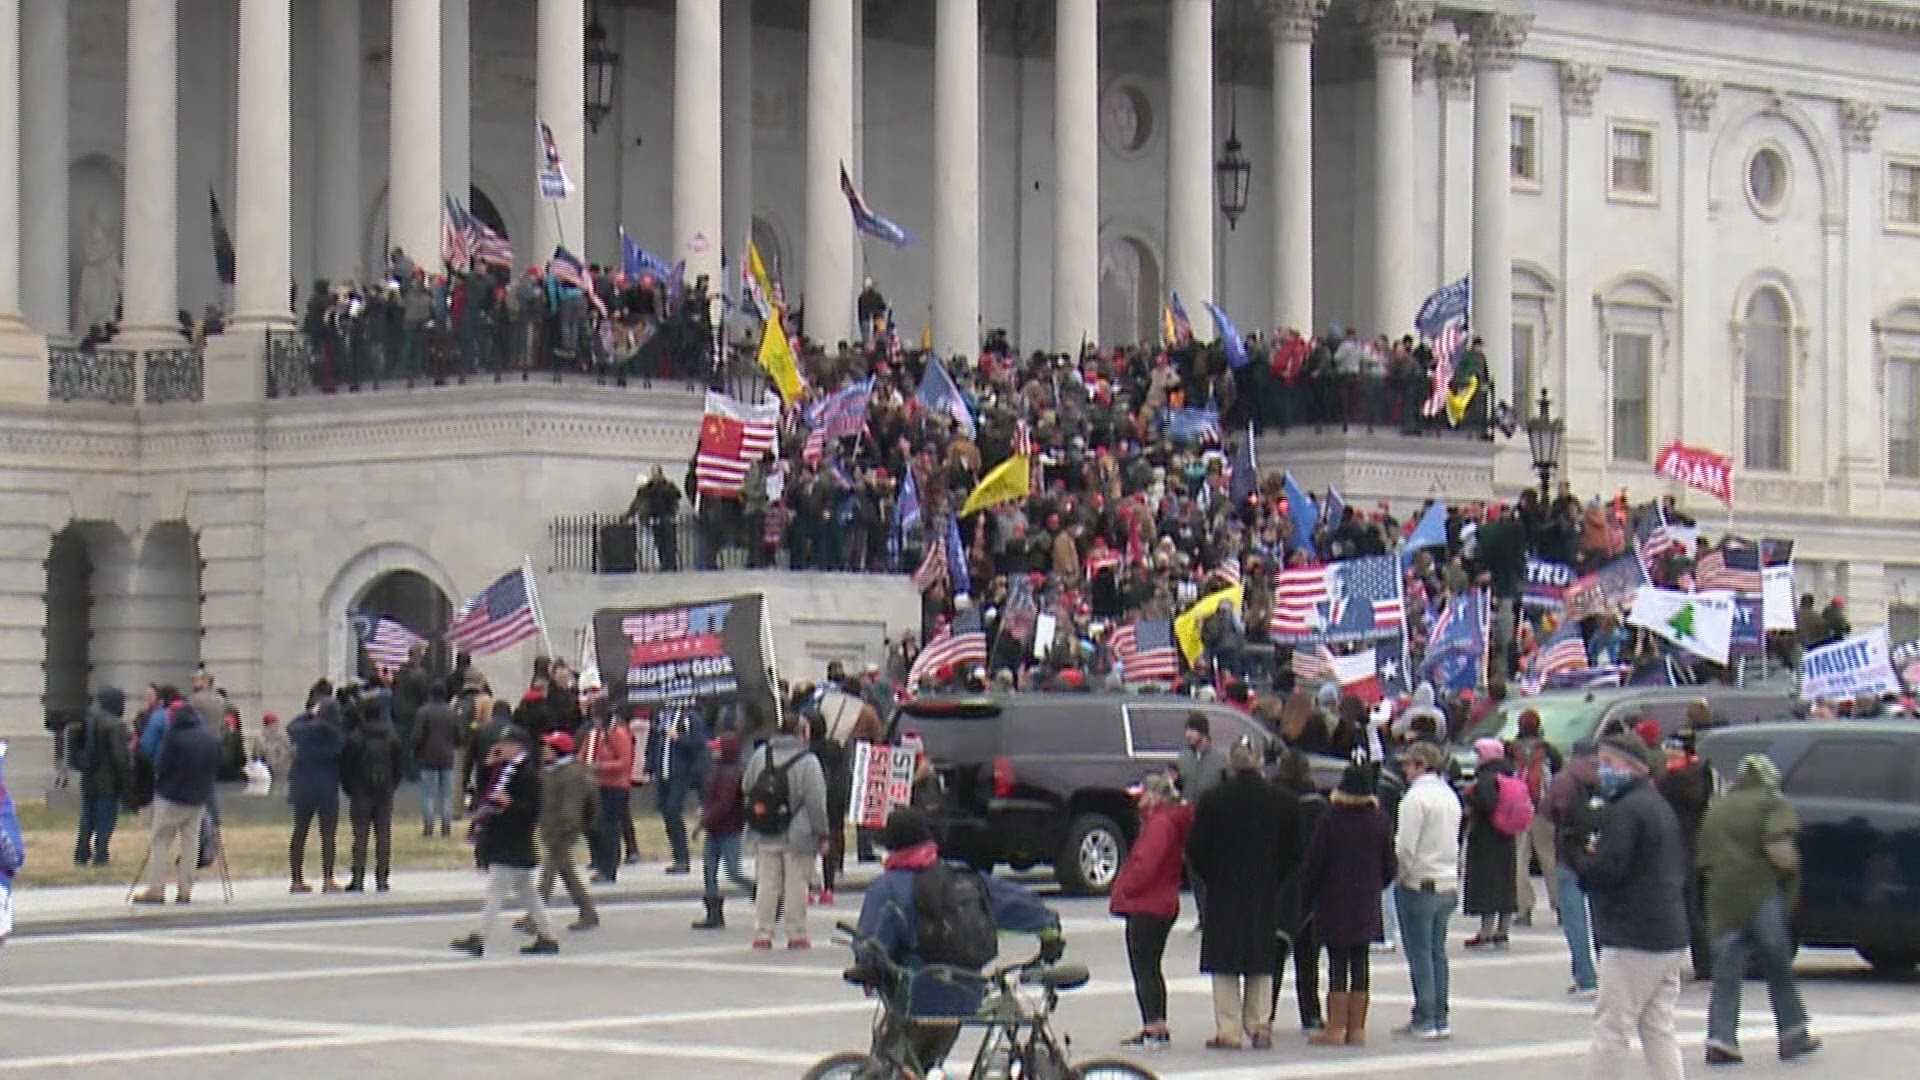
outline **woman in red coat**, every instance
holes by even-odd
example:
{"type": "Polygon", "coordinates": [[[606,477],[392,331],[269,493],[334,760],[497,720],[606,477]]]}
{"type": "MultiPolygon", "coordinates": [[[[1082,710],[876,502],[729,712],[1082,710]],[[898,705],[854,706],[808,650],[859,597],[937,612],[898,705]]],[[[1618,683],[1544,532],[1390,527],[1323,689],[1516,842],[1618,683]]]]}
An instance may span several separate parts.
{"type": "Polygon", "coordinates": [[[1137,1047],[1165,1046],[1171,1041],[1167,1021],[1167,990],[1161,962],[1170,932],[1179,914],[1184,849],[1194,816],[1192,807],[1181,802],[1169,777],[1155,773],[1144,780],[1137,791],[1141,827],[1111,890],[1110,912],[1126,919],[1125,939],[1136,996],[1143,1022],[1142,1030],[1122,1044],[1137,1047]]]}

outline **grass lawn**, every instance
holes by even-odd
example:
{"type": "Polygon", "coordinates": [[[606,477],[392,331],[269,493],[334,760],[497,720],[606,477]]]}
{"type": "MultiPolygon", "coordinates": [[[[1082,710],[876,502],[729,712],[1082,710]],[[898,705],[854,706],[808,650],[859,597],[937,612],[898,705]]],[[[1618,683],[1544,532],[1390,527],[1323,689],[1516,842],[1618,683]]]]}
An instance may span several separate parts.
{"type": "MultiPolygon", "coordinates": [[[[15,884],[28,887],[113,884],[127,885],[139,872],[148,847],[147,815],[121,814],[110,848],[110,865],[78,867],[73,861],[77,822],[77,808],[50,809],[40,801],[17,804],[27,851],[27,862],[15,884]]],[[[242,805],[223,791],[224,823],[221,830],[233,879],[287,877],[291,813],[282,799],[247,799],[242,805]]],[[[394,870],[453,870],[473,867],[472,849],[465,841],[465,824],[455,821],[452,838],[422,837],[418,828],[418,804],[402,795],[392,822],[394,870]]],[[[634,816],[641,853],[651,861],[662,861],[667,848],[658,814],[647,813],[634,816]]],[[[337,878],[344,882],[348,872],[351,834],[343,798],[339,823],[337,878]]],[[[307,868],[309,881],[319,884],[318,824],[308,839],[307,868]]],[[[204,881],[213,871],[202,871],[204,881]]]]}

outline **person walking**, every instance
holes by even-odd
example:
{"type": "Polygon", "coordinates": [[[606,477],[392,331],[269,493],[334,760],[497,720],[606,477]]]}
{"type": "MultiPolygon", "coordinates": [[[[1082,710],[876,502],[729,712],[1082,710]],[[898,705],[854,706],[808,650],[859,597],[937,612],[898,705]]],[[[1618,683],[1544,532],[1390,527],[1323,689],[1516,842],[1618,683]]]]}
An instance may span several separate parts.
{"type": "Polygon", "coordinates": [[[723,865],[730,881],[752,896],[755,883],[741,872],[741,841],[745,825],[740,758],[741,746],[739,734],[727,730],[716,740],[715,763],[702,794],[700,823],[703,834],[703,891],[704,918],[691,925],[693,929],[723,929],[725,925],[723,912],[724,898],[720,891],[719,876],[723,865]]]}
{"type": "Polygon", "coordinates": [[[125,694],[115,686],[103,686],[96,691],[92,705],[78,730],[68,737],[80,739],[77,766],[81,779],[81,812],[74,856],[75,865],[107,866],[109,862],[109,847],[121,806],[121,800],[131,787],[132,769],[128,727],[124,720],[125,694]]]}
{"type": "Polygon", "coordinates": [[[1451,1038],[1449,1007],[1450,973],[1446,950],[1447,923],[1458,902],[1461,803],[1445,779],[1447,756],[1437,745],[1422,741],[1408,746],[1400,761],[1409,785],[1399,804],[1394,846],[1396,872],[1395,905],[1401,924],[1401,936],[1408,963],[1414,999],[1410,1023],[1396,1032],[1428,1042],[1451,1038]]]}
{"type": "Polygon", "coordinates": [[[828,907],[833,904],[835,888],[844,866],[845,854],[845,826],[851,803],[852,755],[848,747],[833,736],[824,717],[816,711],[808,718],[810,748],[821,765],[827,785],[828,845],[821,857],[821,872],[817,902],[828,907]]]}
{"type": "Polygon", "coordinates": [[[828,817],[826,780],[820,765],[806,745],[807,719],[797,712],[784,713],[777,733],[747,760],[742,779],[745,820],[757,835],[754,949],[771,949],[777,915],[784,920],[789,950],[810,949],[807,924],[807,889],[812,865],[827,843],[828,817]]]}
{"type": "Polygon", "coordinates": [[[1296,799],[1261,777],[1259,750],[1245,737],[1229,751],[1226,773],[1216,787],[1198,800],[1186,852],[1190,866],[1205,885],[1200,954],[1200,971],[1211,976],[1216,1032],[1205,1044],[1211,1049],[1240,1049],[1244,1040],[1258,1050],[1272,1047],[1269,1004],[1278,960],[1279,901],[1282,884],[1298,868],[1299,848],[1296,799]]]}
{"type": "Polygon", "coordinates": [[[1708,1065],[1732,1065],[1744,1062],[1738,1040],[1742,984],[1751,960],[1756,960],[1767,985],[1775,1020],[1778,1058],[1786,1062],[1822,1048],[1822,1040],[1810,1033],[1808,1013],[1793,974],[1793,946],[1787,922],[1799,890],[1800,860],[1797,839],[1800,826],[1796,812],[1780,790],[1778,769],[1768,757],[1755,753],[1741,759],[1731,788],[1707,809],[1698,842],[1698,869],[1705,876],[1707,916],[1713,943],[1712,981],[1705,1058],[1708,1065]]]}
{"type": "Polygon", "coordinates": [[[134,904],[163,905],[169,868],[175,863],[174,848],[178,845],[176,903],[189,904],[199,865],[201,825],[214,793],[214,785],[221,758],[221,743],[198,712],[185,702],[178,702],[171,710],[155,761],[155,777],[150,849],[144,875],[149,888],[133,897],[134,904]]]}
{"type": "Polygon", "coordinates": [[[1466,949],[1508,946],[1510,921],[1519,906],[1517,896],[1518,861],[1516,837],[1500,830],[1495,819],[1502,795],[1503,778],[1513,778],[1515,769],[1506,755],[1506,748],[1497,737],[1484,737],[1473,743],[1478,765],[1474,780],[1464,796],[1469,820],[1465,858],[1464,907],[1466,914],[1480,918],[1479,931],[1464,942],[1466,949]]]}
{"type": "Polygon", "coordinates": [[[405,754],[400,739],[379,700],[367,696],[359,702],[359,718],[346,738],[341,763],[341,786],[348,795],[350,824],[352,832],[350,877],[345,892],[362,892],[365,888],[369,834],[375,848],[374,875],[376,891],[384,893],[389,890],[392,855],[392,817],[395,792],[405,772],[405,754]]]}
{"type": "Polygon", "coordinates": [[[1576,853],[1586,851],[1590,842],[1596,839],[1607,802],[1598,787],[1596,745],[1590,739],[1573,743],[1565,769],[1553,779],[1543,811],[1555,829],[1556,864],[1554,870],[1562,931],[1569,951],[1572,980],[1567,993],[1575,998],[1590,999],[1598,992],[1588,896],[1571,861],[1576,853]]]}
{"type": "Polygon", "coordinates": [[[635,760],[635,739],[630,725],[617,714],[611,701],[603,697],[594,700],[589,708],[589,720],[581,756],[592,773],[597,790],[597,816],[588,836],[592,883],[614,883],[622,862],[622,828],[631,828],[628,815],[635,760]]]}
{"type": "Polygon", "coordinates": [[[1309,1037],[1311,1045],[1365,1045],[1367,1019],[1370,1003],[1370,956],[1372,943],[1381,933],[1382,914],[1377,898],[1393,881],[1397,872],[1392,831],[1375,791],[1375,773],[1371,765],[1348,764],[1308,845],[1301,872],[1302,892],[1320,941],[1328,954],[1329,976],[1324,1028],[1309,1037]]]}
{"type": "Polygon", "coordinates": [[[532,877],[536,863],[534,835],[540,817],[541,783],[537,767],[529,760],[528,735],[516,725],[508,725],[491,747],[484,766],[489,774],[470,811],[474,834],[476,862],[487,872],[480,928],[450,943],[453,949],[481,958],[501,908],[511,893],[524,907],[535,939],[520,950],[524,955],[552,955],[561,951],[532,877]]]}
{"type": "MultiPolygon", "coordinates": [[[[671,876],[691,873],[689,840],[684,818],[686,804],[692,793],[703,790],[706,774],[710,766],[709,729],[697,707],[670,706],[662,709],[655,716],[646,751],[647,775],[656,785],[657,803],[670,849],[671,861],[665,872],[671,876]]],[[[824,837],[826,831],[824,823],[819,833],[824,837]]]]}
{"type": "Polygon", "coordinates": [[[1637,1034],[1650,1071],[1659,1080],[1679,1080],[1684,1074],[1682,1052],[1674,1029],[1687,937],[1685,906],[1686,879],[1691,872],[1679,821],[1649,780],[1654,754],[1638,734],[1623,731],[1600,742],[1596,771],[1607,805],[1598,836],[1574,856],[1574,866],[1589,897],[1596,943],[1599,947],[1598,990],[1588,1068],[1596,1080],[1622,1077],[1632,1035],[1637,1034]]]}
{"type": "Polygon", "coordinates": [[[1535,812],[1528,830],[1516,838],[1516,872],[1517,924],[1531,927],[1536,900],[1532,882],[1532,867],[1536,862],[1541,869],[1543,885],[1557,920],[1561,919],[1556,864],[1556,832],[1554,826],[1542,809],[1554,779],[1564,770],[1564,756],[1543,737],[1541,719],[1536,709],[1523,710],[1518,720],[1518,733],[1509,753],[1516,776],[1525,784],[1535,812]]]}
{"type": "Polygon", "coordinates": [[[341,787],[341,763],[345,748],[345,737],[340,718],[340,709],[329,681],[322,679],[310,691],[307,710],[290,724],[287,735],[293,751],[289,780],[289,801],[295,816],[289,844],[290,891],[298,895],[313,892],[304,875],[305,848],[309,832],[316,818],[319,824],[323,892],[339,891],[334,876],[337,845],[338,804],[341,787]]]}
{"type": "MultiPolygon", "coordinates": [[[[1707,765],[1695,753],[1697,737],[1694,728],[1687,725],[1661,743],[1664,760],[1655,772],[1654,785],[1677,816],[1686,845],[1690,870],[1687,883],[1688,951],[1694,981],[1707,981],[1713,977],[1713,939],[1706,916],[1705,885],[1700,873],[1691,869],[1697,865],[1698,839],[1713,796],[1713,780],[1707,765]]],[[[1688,706],[1688,725],[1700,722],[1703,729],[1711,724],[1711,716],[1703,702],[1695,701],[1688,706]]]]}
{"type": "Polygon", "coordinates": [[[428,697],[414,715],[411,739],[412,759],[419,773],[423,837],[432,836],[436,826],[442,839],[450,837],[453,808],[455,766],[463,735],[461,722],[453,707],[446,699],[445,684],[436,680],[430,685],[428,697]]]}
{"type": "MultiPolygon", "coordinates": [[[[598,787],[593,777],[574,755],[574,740],[567,732],[553,732],[541,738],[541,792],[539,826],[544,855],[538,881],[539,896],[543,906],[549,902],[556,876],[562,882],[579,914],[567,929],[573,932],[590,931],[600,925],[597,907],[575,864],[575,850],[585,829],[598,820],[598,787]]],[[[524,932],[532,932],[531,918],[523,917],[515,926],[524,932]]]]}
{"type": "MultiPolygon", "coordinates": [[[[1312,1034],[1325,1028],[1326,1020],[1320,999],[1319,976],[1319,940],[1312,905],[1303,890],[1304,878],[1296,873],[1283,884],[1280,909],[1281,963],[1276,970],[1274,1000],[1270,1010],[1270,1023],[1277,1015],[1280,985],[1289,959],[1294,967],[1297,1012],[1303,1031],[1312,1034]]],[[[1306,851],[1329,804],[1328,799],[1315,782],[1307,755],[1291,750],[1282,757],[1274,773],[1273,783],[1297,799],[1300,851],[1306,851]]]]}
{"type": "Polygon", "coordinates": [[[1142,1021],[1141,1031],[1122,1041],[1123,1046],[1143,1048],[1166,1047],[1170,1042],[1167,989],[1162,964],[1166,943],[1179,912],[1183,856],[1195,814],[1191,806],[1181,802],[1172,781],[1162,773],[1152,773],[1134,789],[1140,820],[1138,833],[1115,880],[1110,897],[1109,912],[1125,920],[1125,943],[1134,990],[1142,1021]]]}

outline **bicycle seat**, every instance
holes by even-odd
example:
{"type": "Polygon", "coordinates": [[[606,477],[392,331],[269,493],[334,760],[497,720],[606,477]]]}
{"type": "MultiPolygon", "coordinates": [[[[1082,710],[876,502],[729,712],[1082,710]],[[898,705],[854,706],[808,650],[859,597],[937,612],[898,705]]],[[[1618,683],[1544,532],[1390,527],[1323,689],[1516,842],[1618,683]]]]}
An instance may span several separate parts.
{"type": "Polygon", "coordinates": [[[1022,980],[1058,991],[1067,991],[1082,987],[1090,981],[1090,972],[1085,965],[1074,963],[1063,963],[1038,971],[1022,980]]]}

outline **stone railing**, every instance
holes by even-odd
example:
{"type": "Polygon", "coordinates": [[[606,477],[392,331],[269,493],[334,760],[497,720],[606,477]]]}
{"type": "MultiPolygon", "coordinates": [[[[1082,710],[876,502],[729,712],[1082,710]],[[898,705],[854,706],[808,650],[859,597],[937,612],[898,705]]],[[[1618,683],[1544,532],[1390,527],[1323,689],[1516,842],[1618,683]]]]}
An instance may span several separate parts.
{"type": "Polygon", "coordinates": [[[149,350],[141,354],[144,371],[144,400],[146,404],[195,403],[204,400],[205,360],[204,347],[184,345],[179,347],[149,350]]]}
{"type": "Polygon", "coordinates": [[[135,401],[137,352],[118,349],[100,349],[84,350],[73,346],[49,345],[48,389],[50,401],[59,402],[91,402],[115,405],[132,405],[135,401]]]}

